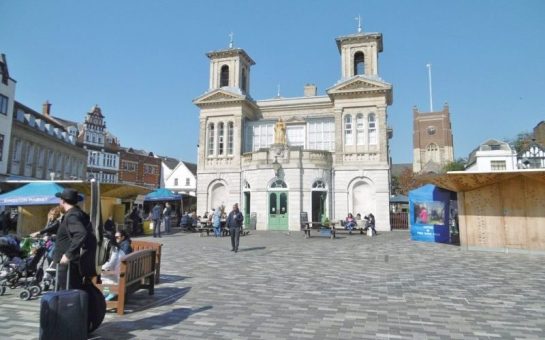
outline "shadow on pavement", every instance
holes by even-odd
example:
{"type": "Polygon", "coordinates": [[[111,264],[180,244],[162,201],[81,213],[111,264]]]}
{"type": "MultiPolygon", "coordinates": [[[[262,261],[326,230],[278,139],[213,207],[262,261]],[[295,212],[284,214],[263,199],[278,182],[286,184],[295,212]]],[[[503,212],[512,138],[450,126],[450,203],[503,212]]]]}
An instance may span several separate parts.
{"type": "Polygon", "coordinates": [[[267,248],[264,246],[260,247],[255,247],[245,248],[241,248],[240,247],[239,252],[251,251],[258,250],[262,250],[267,248]]]}
{"type": "Polygon", "coordinates": [[[160,277],[160,283],[172,283],[185,280],[191,278],[191,277],[175,275],[167,274],[161,274],[160,277]]]}
{"type": "Polygon", "coordinates": [[[115,322],[111,322],[99,328],[89,339],[113,339],[120,340],[135,339],[138,337],[130,333],[133,331],[137,331],[150,330],[175,325],[180,323],[192,315],[211,309],[213,306],[205,306],[196,309],[188,308],[180,308],[174,309],[165,313],[143,318],[136,320],[128,320],[115,322]]]}

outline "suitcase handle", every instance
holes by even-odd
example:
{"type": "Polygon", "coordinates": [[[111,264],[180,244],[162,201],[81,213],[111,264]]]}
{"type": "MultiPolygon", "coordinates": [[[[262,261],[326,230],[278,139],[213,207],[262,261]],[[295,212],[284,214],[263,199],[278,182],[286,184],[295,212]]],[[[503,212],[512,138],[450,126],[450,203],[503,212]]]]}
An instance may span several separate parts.
{"type": "MultiPolygon", "coordinates": [[[[60,263],[58,263],[57,266],[55,278],[55,291],[58,291],[59,277],[59,269],[60,263]]],[[[67,267],[68,267],[67,271],[66,286],[65,290],[69,290],[70,276],[70,263],[68,263],[67,267]]]]}

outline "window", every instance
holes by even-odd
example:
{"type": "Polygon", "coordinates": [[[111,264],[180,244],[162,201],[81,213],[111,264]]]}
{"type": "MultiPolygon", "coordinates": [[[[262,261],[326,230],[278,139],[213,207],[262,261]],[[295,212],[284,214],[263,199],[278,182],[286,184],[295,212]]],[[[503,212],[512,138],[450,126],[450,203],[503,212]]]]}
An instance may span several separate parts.
{"type": "Polygon", "coordinates": [[[210,156],[214,155],[214,123],[210,123],[208,126],[208,152],[208,156],[210,156]]]}
{"type": "Polygon", "coordinates": [[[309,119],[307,125],[308,135],[307,140],[307,144],[309,149],[330,151],[333,152],[335,148],[334,123],[334,119],[309,119]]]}
{"type": "Polygon", "coordinates": [[[375,115],[374,113],[370,113],[368,117],[368,129],[369,145],[376,145],[377,143],[377,137],[376,120],[375,115]]]}
{"type": "Polygon", "coordinates": [[[346,115],[344,119],[344,125],[345,141],[345,145],[353,145],[353,140],[352,121],[352,116],[350,115],[346,115]]]}
{"type": "Polygon", "coordinates": [[[491,144],[490,146],[490,150],[501,150],[501,146],[498,144],[491,144]]]}
{"type": "Polygon", "coordinates": [[[220,156],[224,154],[224,124],[225,123],[222,122],[218,123],[218,155],[220,155],[220,156]]]}
{"type": "Polygon", "coordinates": [[[437,145],[433,143],[432,143],[427,146],[427,156],[426,161],[430,161],[439,162],[439,150],[437,145]]]}
{"type": "Polygon", "coordinates": [[[33,144],[29,144],[28,146],[27,153],[26,162],[26,166],[31,166],[33,161],[34,161],[34,146],[33,144]]]}
{"type": "Polygon", "coordinates": [[[493,171],[497,171],[506,170],[506,161],[504,160],[494,160],[490,162],[492,172],[493,171]]]}
{"type": "Polygon", "coordinates": [[[122,161],[122,169],[129,172],[135,172],[137,168],[137,162],[127,161],[122,161]]]}
{"type": "Polygon", "coordinates": [[[289,146],[298,146],[305,147],[305,126],[303,125],[297,125],[293,126],[288,126],[286,130],[286,134],[287,142],[289,146]]]}
{"type": "Polygon", "coordinates": [[[326,187],[325,183],[321,180],[316,180],[318,181],[315,181],[312,187],[314,189],[326,189],[326,187]]]}
{"type": "Polygon", "coordinates": [[[266,148],[270,146],[273,142],[274,136],[274,123],[264,123],[261,122],[257,123],[248,123],[246,130],[246,144],[245,144],[247,152],[260,150],[258,149],[262,148],[266,148]]]}
{"type": "Polygon", "coordinates": [[[243,93],[246,93],[247,91],[247,73],[246,68],[242,68],[241,83],[241,89],[243,93]]]}
{"type": "Polygon", "coordinates": [[[185,186],[186,184],[186,186],[190,186],[190,178],[186,178],[185,186]]]}
{"type": "Polygon", "coordinates": [[[229,122],[227,126],[228,126],[227,135],[228,135],[227,148],[227,154],[229,155],[233,155],[234,134],[233,127],[234,129],[233,122],[229,122]]]}
{"type": "Polygon", "coordinates": [[[363,115],[364,114],[360,113],[356,115],[356,137],[357,145],[361,145],[365,144],[364,137],[364,127],[365,129],[363,115]]]}
{"type": "Polygon", "coordinates": [[[0,134],[0,161],[2,161],[3,157],[4,138],[4,135],[2,134],[0,134]]]}
{"type": "Polygon", "coordinates": [[[13,163],[19,163],[21,159],[21,154],[22,144],[20,140],[16,139],[14,143],[14,147],[13,150],[14,150],[12,158],[13,163]]]}
{"type": "Polygon", "coordinates": [[[5,96],[0,94],[0,114],[2,114],[7,115],[8,109],[8,101],[9,101],[8,97],[5,96]]]}
{"type": "Polygon", "coordinates": [[[223,65],[221,68],[220,75],[220,87],[230,86],[229,85],[229,68],[227,65],[223,65]]]}
{"type": "Polygon", "coordinates": [[[178,185],[179,181],[178,183],[178,178],[175,178],[174,181],[174,186],[178,186],[179,184],[178,185]]]}
{"type": "Polygon", "coordinates": [[[360,51],[361,52],[356,52],[354,55],[354,75],[362,75],[365,73],[364,54],[360,51]]]}
{"type": "Polygon", "coordinates": [[[53,151],[49,150],[48,153],[48,172],[53,172],[54,170],[54,156],[53,151]]]}
{"type": "Polygon", "coordinates": [[[37,166],[39,171],[42,171],[45,166],[45,149],[43,148],[39,148],[38,155],[38,162],[37,166]]]}
{"type": "Polygon", "coordinates": [[[70,177],[71,167],[70,169],[71,163],[71,159],[69,155],[65,156],[64,167],[64,175],[65,179],[68,179],[69,175],[70,177]]]}
{"type": "Polygon", "coordinates": [[[285,182],[283,180],[279,179],[271,184],[270,188],[287,188],[287,186],[285,182]]]}
{"type": "Polygon", "coordinates": [[[148,164],[144,164],[144,174],[150,174],[154,175],[157,174],[157,166],[148,164]]]}

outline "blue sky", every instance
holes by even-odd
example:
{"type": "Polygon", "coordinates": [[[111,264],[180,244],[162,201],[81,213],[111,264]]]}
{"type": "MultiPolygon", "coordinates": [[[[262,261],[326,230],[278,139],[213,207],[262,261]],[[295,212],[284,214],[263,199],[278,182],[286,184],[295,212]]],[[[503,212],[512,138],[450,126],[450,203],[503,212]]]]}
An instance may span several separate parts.
{"type": "Polygon", "coordinates": [[[379,75],[394,86],[394,103],[389,109],[389,125],[395,130],[391,148],[394,163],[412,162],[412,108],[415,104],[421,111],[429,111],[427,62],[432,64],[433,96],[434,109],[438,110],[448,101],[451,111],[456,157],[464,157],[481,142],[489,138],[511,138],[521,131],[529,131],[545,117],[545,0],[376,1],[296,1],[292,0],[252,1],[97,0],[93,1],[50,0],[20,1],[0,0],[0,51],[7,55],[11,76],[17,80],[16,99],[40,112],[44,100],[51,101],[54,115],[76,121],[83,121],[86,112],[96,103],[101,107],[110,131],[121,139],[121,144],[195,162],[198,139],[198,109],[191,101],[208,89],[209,64],[205,52],[228,47],[229,32],[234,32],[235,46],[243,48],[257,63],[252,69],[250,93],[256,100],[274,97],[280,84],[282,97],[302,96],[305,83],[316,83],[320,95],[340,78],[340,59],[335,43],[335,37],[356,32],[355,16],[361,14],[364,32],[383,32],[384,50],[379,57],[379,75]]]}

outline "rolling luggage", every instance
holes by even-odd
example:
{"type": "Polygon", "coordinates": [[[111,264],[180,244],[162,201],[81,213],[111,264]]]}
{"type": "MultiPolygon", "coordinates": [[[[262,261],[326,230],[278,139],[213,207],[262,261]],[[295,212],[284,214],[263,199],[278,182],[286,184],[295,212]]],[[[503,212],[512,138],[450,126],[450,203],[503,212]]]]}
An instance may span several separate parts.
{"type": "MultiPolygon", "coordinates": [[[[40,317],[40,327],[39,340],[72,340],[87,339],[88,329],[88,294],[82,290],[69,290],[59,291],[57,286],[54,292],[45,293],[41,300],[40,317]]],[[[70,266],[68,266],[67,277],[67,289],[69,286],[70,266]]],[[[58,282],[59,271],[57,267],[56,276],[56,282],[58,282]]]]}

